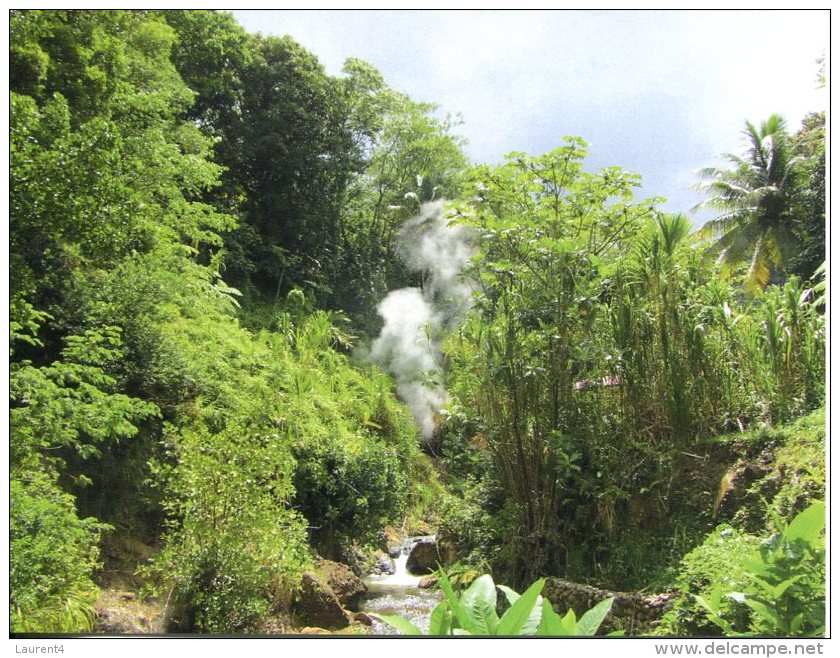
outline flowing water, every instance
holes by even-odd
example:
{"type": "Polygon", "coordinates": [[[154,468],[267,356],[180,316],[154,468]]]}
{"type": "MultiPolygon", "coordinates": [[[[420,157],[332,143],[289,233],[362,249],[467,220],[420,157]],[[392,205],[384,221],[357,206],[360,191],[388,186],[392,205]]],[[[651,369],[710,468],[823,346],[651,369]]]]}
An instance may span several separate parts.
{"type": "MultiPolygon", "coordinates": [[[[394,559],[395,574],[370,576],[365,579],[368,590],[360,608],[366,612],[403,616],[424,632],[428,632],[430,615],[433,608],[438,604],[442,597],[441,593],[434,589],[422,589],[418,587],[421,577],[410,574],[405,568],[412,546],[423,538],[417,537],[406,540],[403,544],[400,555],[394,559]]],[[[374,619],[370,634],[377,635],[398,635],[399,633],[391,626],[374,619]]]]}

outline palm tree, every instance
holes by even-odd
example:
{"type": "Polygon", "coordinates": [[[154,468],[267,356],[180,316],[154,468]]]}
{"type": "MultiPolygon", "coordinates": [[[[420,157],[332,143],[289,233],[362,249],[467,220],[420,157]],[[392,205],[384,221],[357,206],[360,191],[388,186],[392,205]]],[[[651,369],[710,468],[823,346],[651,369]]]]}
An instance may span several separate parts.
{"type": "Polygon", "coordinates": [[[755,293],[761,292],[767,285],[774,270],[783,270],[789,251],[793,244],[791,205],[797,159],[793,154],[789,136],[782,117],[775,113],[757,128],[748,121],[744,132],[749,146],[744,157],[728,153],[724,156],[733,166],[729,169],[709,167],[699,171],[702,182],[697,186],[710,197],[694,208],[710,208],[722,213],[704,225],[700,233],[702,237],[718,238],[711,249],[720,253],[719,261],[731,267],[749,260],[745,284],[748,290],[755,293]]]}

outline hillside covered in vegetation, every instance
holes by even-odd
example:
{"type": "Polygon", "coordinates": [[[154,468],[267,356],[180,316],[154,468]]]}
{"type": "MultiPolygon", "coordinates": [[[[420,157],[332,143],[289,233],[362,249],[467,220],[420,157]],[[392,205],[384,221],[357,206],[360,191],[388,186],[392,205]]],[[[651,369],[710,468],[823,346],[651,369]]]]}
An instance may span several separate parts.
{"type": "Polygon", "coordinates": [[[248,34],[226,13],[190,10],[106,11],[13,11],[10,20],[10,626],[13,633],[81,633],[96,628],[104,600],[122,590],[159,608],[164,631],[253,634],[289,622],[303,577],[324,559],[347,564],[364,577],[384,534],[434,529],[445,559],[440,576],[462,589],[485,574],[520,591],[547,576],[617,591],[678,592],[655,634],[821,634],[824,630],[825,566],[821,532],[805,533],[801,513],[825,498],[825,117],[813,112],[794,128],[775,115],[745,127],[743,152],[730,155],[728,167],[703,169],[699,183],[716,218],[695,232],[687,216],[660,211],[661,199],[638,199],[639,177],[618,166],[590,170],[585,139],[569,136],[546,154],[512,153],[499,165],[469,163],[453,122],[390,87],[373,65],[351,57],[340,76],[328,76],[316,57],[290,38],[248,34]],[[764,557],[736,569],[748,548],[764,557]]]}

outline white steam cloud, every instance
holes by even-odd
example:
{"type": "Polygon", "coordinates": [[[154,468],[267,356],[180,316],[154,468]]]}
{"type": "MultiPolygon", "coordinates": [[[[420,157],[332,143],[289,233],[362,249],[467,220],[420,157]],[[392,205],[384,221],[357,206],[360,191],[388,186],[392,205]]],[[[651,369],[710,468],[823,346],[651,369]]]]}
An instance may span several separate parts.
{"type": "Polygon", "coordinates": [[[435,416],[446,401],[446,393],[436,377],[440,361],[440,333],[468,310],[471,303],[471,289],[460,277],[461,271],[472,255],[468,229],[461,226],[450,226],[445,216],[443,199],[421,205],[420,213],[405,223],[398,237],[399,251],[409,270],[422,275],[422,288],[412,287],[390,292],[376,309],[386,322],[371,347],[371,359],[394,376],[398,393],[410,408],[424,439],[430,442],[435,430],[435,416]]]}

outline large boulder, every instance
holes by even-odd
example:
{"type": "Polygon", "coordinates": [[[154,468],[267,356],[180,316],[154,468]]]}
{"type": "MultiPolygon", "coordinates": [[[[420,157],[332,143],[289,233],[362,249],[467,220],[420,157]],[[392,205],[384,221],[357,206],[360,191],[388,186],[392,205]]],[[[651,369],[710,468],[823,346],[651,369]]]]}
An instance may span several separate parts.
{"type": "Polygon", "coordinates": [[[297,593],[294,608],[295,612],[301,622],[308,627],[314,627],[331,630],[337,630],[347,627],[350,623],[350,617],[342,606],[333,590],[313,573],[307,573],[302,576],[301,590],[297,593]]]}
{"type": "Polygon", "coordinates": [[[339,563],[346,565],[351,569],[353,573],[360,577],[366,576],[366,571],[368,564],[368,553],[354,543],[352,544],[346,544],[340,547],[336,556],[334,556],[339,563]]]}
{"type": "Polygon", "coordinates": [[[443,564],[444,560],[440,554],[436,540],[434,536],[425,537],[413,545],[410,551],[406,564],[406,568],[408,572],[414,575],[423,575],[431,573],[437,569],[439,564],[443,564]]]}
{"type": "Polygon", "coordinates": [[[316,569],[322,580],[333,592],[342,606],[351,610],[356,610],[363,595],[367,592],[367,588],[363,581],[346,565],[325,559],[319,559],[316,563],[316,569]]]}
{"type": "Polygon", "coordinates": [[[381,552],[377,552],[373,557],[373,564],[369,573],[376,575],[393,575],[396,571],[396,566],[394,561],[387,553],[381,552]]]}
{"type": "Polygon", "coordinates": [[[382,551],[386,553],[392,558],[396,558],[400,556],[402,548],[403,540],[399,533],[388,525],[379,535],[379,546],[382,551]]]}

